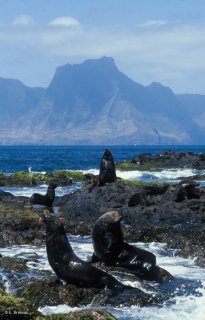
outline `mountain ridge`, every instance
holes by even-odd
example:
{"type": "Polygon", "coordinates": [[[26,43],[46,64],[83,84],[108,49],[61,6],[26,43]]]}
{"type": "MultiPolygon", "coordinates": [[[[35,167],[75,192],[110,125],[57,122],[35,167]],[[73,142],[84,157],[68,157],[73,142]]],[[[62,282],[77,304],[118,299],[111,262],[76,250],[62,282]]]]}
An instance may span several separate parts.
{"type": "Polygon", "coordinates": [[[18,80],[0,78],[0,112],[2,120],[0,134],[1,144],[63,144],[87,144],[174,144],[203,144],[205,136],[205,96],[188,94],[177,95],[168,87],[164,86],[160,83],[154,82],[147,86],[142,85],[129,78],[117,68],[113,58],[104,57],[97,59],[89,59],[82,63],[72,65],[68,63],[57,68],[50,84],[47,88],[29,88],[18,80]]]}

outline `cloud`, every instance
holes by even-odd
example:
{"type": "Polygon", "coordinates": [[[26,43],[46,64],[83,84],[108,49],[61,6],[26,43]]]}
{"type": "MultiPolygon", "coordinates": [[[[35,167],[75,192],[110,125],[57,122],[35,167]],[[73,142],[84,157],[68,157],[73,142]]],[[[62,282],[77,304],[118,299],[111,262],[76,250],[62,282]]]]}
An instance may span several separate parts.
{"type": "MultiPolygon", "coordinates": [[[[166,28],[155,28],[150,25],[157,25],[156,21],[149,24],[151,28],[144,28],[140,27],[134,28],[114,27],[110,28],[84,27],[76,19],[69,17],[58,17],[45,26],[34,24],[31,29],[26,27],[17,28],[16,25],[0,28],[0,55],[2,63],[7,58],[5,53],[9,51],[13,58],[9,59],[14,63],[17,52],[22,57],[26,54],[27,59],[31,56],[35,65],[39,64],[39,68],[49,68],[49,72],[54,71],[57,66],[67,63],[79,63],[89,58],[96,58],[106,55],[114,58],[119,69],[133,79],[143,84],[148,84],[153,81],[157,81],[169,86],[175,90],[175,88],[191,87],[196,88],[199,84],[192,79],[200,79],[201,83],[201,88],[204,88],[204,80],[205,62],[204,58],[205,54],[205,25],[183,25],[178,23],[174,25],[167,23],[166,28]],[[70,28],[59,28],[59,26],[81,26],[70,28]]],[[[180,89],[177,90],[182,92],[186,90],[180,89]]]]}
{"type": "Polygon", "coordinates": [[[74,18],[70,17],[58,17],[48,23],[48,25],[53,26],[62,26],[69,27],[78,26],[80,25],[79,21],[74,18]]]}
{"type": "Polygon", "coordinates": [[[13,22],[13,25],[26,25],[35,24],[35,23],[34,19],[30,16],[26,15],[22,15],[18,16],[13,22]]]}
{"type": "Polygon", "coordinates": [[[143,28],[157,28],[162,27],[168,24],[168,22],[163,20],[149,20],[139,25],[139,26],[143,28]]]}

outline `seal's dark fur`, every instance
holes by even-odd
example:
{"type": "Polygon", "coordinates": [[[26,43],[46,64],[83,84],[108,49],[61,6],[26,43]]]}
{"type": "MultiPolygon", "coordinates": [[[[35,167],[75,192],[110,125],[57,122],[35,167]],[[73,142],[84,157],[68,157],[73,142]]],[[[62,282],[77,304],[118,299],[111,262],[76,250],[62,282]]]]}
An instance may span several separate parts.
{"type": "Polygon", "coordinates": [[[113,157],[111,153],[108,149],[105,149],[103,156],[101,160],[100,166],[99,181],[99,186],[103,186],[107,183],[110,183],[115,182],[116,178],[115,164],[114,163],[113,157]]]}
{"type": "Polygon", "coordinates": [[[58,221],[57,217],[50,215],[48,216],[44,216],[43,219],[46,225],[46,247],[48,259],[50,265],[58,277],[63,280],[67,283],[82,287],[111,288],[119,288],[123,290],[124,286],[112,276],[105,272],[92,266],[78,257],[76,255],[73,251],[71,246],[66,236],[63,224],[58,221]]]}
{"type": "Polygon", "coordinates": [[[92,237],[94,250],[94,254],[91,261],[99,261],[103,263],[108,266],[114,266],[131,270],[136,272],[136,274],[143,279],[152,279],[152,274],[155,269],[156,265],[156,256],[150,252],[124,242],[120,224],[122,216],[119,212],[115,211],[111,211],[103,215],[97,220],[92,233],[92,237]]]}
{"type": "Polygon", "coordinates": [[[33,204],[43,205],[48,207],[52,207],[53,203],[55,199],[55,188],[58,186],[54,183],[50,183],[48,186],[47,193],[44,195],[40,195],[42,194],[36,193],[32,194],[31,198],[30,199],[30,203],[33,204]]]}

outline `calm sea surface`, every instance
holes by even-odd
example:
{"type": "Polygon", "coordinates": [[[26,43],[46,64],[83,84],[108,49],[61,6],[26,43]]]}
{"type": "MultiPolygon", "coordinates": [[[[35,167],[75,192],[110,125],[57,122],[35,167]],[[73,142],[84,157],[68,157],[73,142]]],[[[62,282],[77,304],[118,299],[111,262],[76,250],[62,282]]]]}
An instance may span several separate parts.
{"type": "Polygon", "coordinates": [[[0,146],[0,172],[10,173],[18,171],[26,171],[30,170],[35,171],[53,171],[58,169],[79,170],[85,170],[93,168],[99,168],[99,163],[105,148],[107,148],[111,151],[116,162],[134,157],[136,155],[143,152],[149,152],[153,153],[170,149],[174,151],[182,151],[205,152],[205,146],[0,146]]]}

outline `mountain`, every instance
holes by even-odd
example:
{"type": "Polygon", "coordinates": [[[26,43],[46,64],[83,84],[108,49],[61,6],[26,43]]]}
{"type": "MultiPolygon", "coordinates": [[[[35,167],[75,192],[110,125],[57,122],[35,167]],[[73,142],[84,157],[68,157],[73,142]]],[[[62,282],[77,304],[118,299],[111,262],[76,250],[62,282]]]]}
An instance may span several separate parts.
{"type": "Polygon", "coordinates": [[[174,94],[171,89],[155,82],[146,87],[137,83],[118,70],[112,58],[104,57],[98,59],[91,59],[79,64],[68,64],[58,67],[48,88],[30,88],[17,80],[0,78],[0,107],[1,121],[0,138],[1,144],[137,144],[203,144],[205,136],[205,96],[188,94],[178,95],[174,94]]]}

